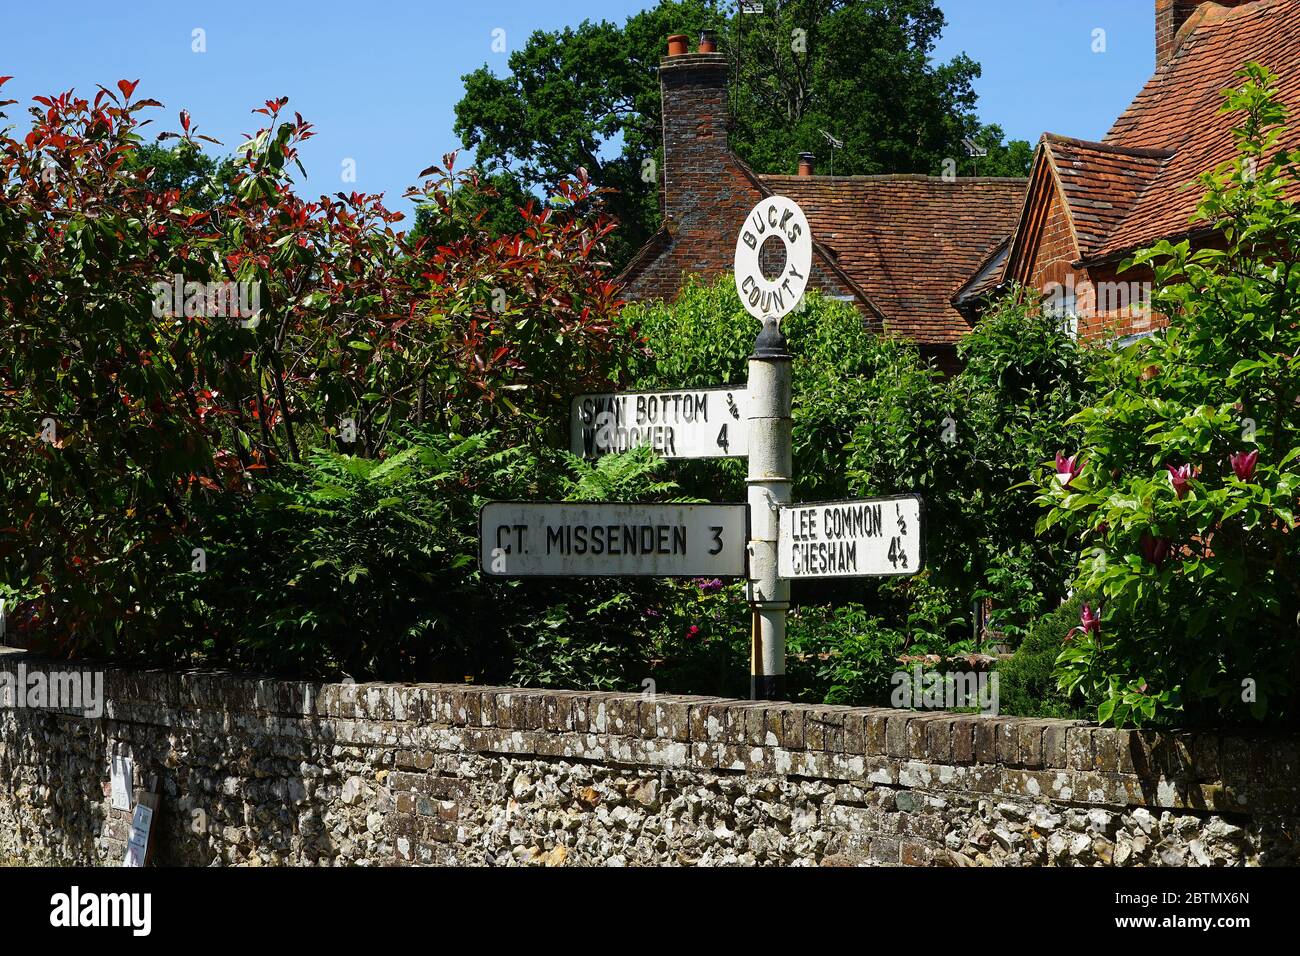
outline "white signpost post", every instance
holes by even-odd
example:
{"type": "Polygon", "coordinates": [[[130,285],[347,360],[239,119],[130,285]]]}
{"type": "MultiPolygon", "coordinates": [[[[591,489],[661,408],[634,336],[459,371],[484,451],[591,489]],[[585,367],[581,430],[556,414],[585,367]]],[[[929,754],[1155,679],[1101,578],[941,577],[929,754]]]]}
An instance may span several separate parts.
{"type": "Polygon", "coordinates": [[[495,502],[486,504],[480,512],[480,564],[487,574],[507,577],[570,576],[743,577],[746,571],[747,506],[743,504],[647,504],[550,502],[530,503],[495,502]]]}
{"type": "Polygon", "coordinates": [[[796,203],[782,196],[767,196],[753,208],[740,230],[735,251],[735,280],[744,308],[763,324],[749,361],[747,387],[578,395],[571,405],[570,442],[573,454],[592,458],[649,444],[666,458],[748,457],[747,504],[646,504],[538,502],[490,502],[480,512],[480,564],[485,574],[500,577],[565,576],[745,577],[753,618],[751,649],[751,697],[755,700],[784,698],[786,618],[793,579],[909,575],[924,567],[924,507],[918,496],[792,505],[791,358],[779,321],[801,303],[811,270],[813,246],[809,223],[796,203]],[[770,279],[760,264],[764,244],[775,236],[785,248],[785,261],[770,279]]]}
{"type": "Polygon", "coordinates": [[[590,394],[576,396],[571,402],[570,449],[573,454],[589,459],[650,444],[661,457],[673,459],[735,457],[746,457],[748,453],[748,394],[743,387],[669,391],[590,394]]]}
{"type": "Polygon", "coordinates": [[[924,509],[920,496],[898,496],[868,500],[825,502],[782,507],[780,517],[779,574],[786,579],[849,577],[904,576],[917,573],[924,565],[924,509]]]}
{"type": "Polygon", "coordinates": [[[751,634],[751,699],[782,699],[785,695],[785,644],[786,618],[790,603],[790,581],[781,577],[777,565],[780,508],[791,501],[792,469],[792,360],[779,322],[800,304],[811,271],[812,241],[810,228],[800,206],[784,196],[768,196],[752,209],[738,235],[734,258],[736,286],[744,308],[762,323],[749,363],[750,450],[747,483],[751,516],[750,571],[747,597],[753,611],[751,634]],[[785,261],[773,279],[765,276],[760,255],[768,238],[777,237],[785,248],[785,261]]]}

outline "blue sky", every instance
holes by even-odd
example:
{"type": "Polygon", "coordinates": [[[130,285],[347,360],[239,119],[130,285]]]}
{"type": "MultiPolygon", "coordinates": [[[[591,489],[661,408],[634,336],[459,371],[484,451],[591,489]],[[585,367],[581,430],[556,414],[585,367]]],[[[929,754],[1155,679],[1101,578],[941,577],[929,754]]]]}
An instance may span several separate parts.
{"type": "MultiPolygon", "coordinates": [[[[9,109],[11,122],[34,95],[74,88],[92,94],[98,82],[110,87],[120,78],[141,79],[136,95],[160,99],[168,108],[153,124],[159,129],[177,129],[176,110],[187,107],[201,130],[232,148],[257,126],[250,110],[272,96],[287,95],[294,108],[315,124],[318,135],[304,146],[303,160],[310,177],[302,191],[309,195],[348,189],[386,193],[393,208],[410,211],[400,196],[419,171],[459,145],[453,130],[454,105],[461,95],[460,76],[486,63],[503,72],[507,54],[492,52],[493,30],[502,29],[509,49],[523,44],[530,32],[601,18],[619,21],[649,4],[644,0],[373,0],[287,0],[207,2],[188,0],[64,0],[31,4],[0,0],[0,75],[14,74],[4,93],[21,103],[9,109]],[[339,177],[345,159],[356,160],[357,182],[345,186],[339,177]],[[192,51],[194,29],[204,30],[207,52],[192,51]]],[[[950,24],[936,54],[942,60],[964,51],[984,66],[978,86],[980,119],[1001,124],[1010,136],[1035,141],[1044,130],[1086,138],[1100,138],[1154,69],[1153,3],[1139,0],[939,0],[950,24]],[[1105,30],[1105,53],[1093,53],[1094,30],[1105,30]]]]}

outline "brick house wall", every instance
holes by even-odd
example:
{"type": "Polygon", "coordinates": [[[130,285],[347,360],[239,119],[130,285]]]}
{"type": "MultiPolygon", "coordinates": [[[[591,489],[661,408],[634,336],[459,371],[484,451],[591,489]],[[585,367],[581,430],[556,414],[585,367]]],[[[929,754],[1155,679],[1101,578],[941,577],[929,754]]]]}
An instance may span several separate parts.
{"type": "Polygon", "coordinates": [[[1104,341],[1149,333],[1167,323],[1164,317],[1151,312],[1147,306],[1153,275],[1148,267],[1139,267],[1120,272],[1120,263],[1090,266],[1081,266],[1069,215],[1059,192],[1054,192],[1044,219],[1039,240],[1032,248],[1027,264],[1027,286],[1045,295],[1056,286],[1073,290],[1077,337],[1083,341],[1104,341]]]}

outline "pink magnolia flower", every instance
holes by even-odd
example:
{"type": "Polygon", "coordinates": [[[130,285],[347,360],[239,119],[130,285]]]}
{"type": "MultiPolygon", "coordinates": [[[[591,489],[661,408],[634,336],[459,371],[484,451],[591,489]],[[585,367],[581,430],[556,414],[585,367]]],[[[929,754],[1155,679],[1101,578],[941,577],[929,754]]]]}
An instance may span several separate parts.
{"type": "Polygon", "coordinates": [[[1167,465],[1169,479],[1178,499],[1184,499],[1189,489],[1190,481],[1198,474],[1195,466],[1188,464],[1179,466],[1167,465]]]}
{"type": "Polygon", "coordinates": [[[1233,453],[1230,457],[1230,463],[1237,478],[1244,482],[1248,482],[1253,478],[1259,454],[1258,448],[1248,453],[1244,452],[1233,453]]]}
{"type": "Polygon", "coordinates": [[[1154,537],[1148,532],[1144,532],[1139,542],[1141,552],[1147,562],[1159,567],[1167,560],[1170,553],[1172,544],[1169,538],[1162,537],[1158,538],[1154,537]]]}
{"type": "Polygon", "coordinates": [[[1081,626],[1072,629],[1066,636],[1067,641],[1072,640],[1076,633],[1087,635],[1099,633],[1101,626],[1101,617],[1100,608],[1095,610],[1087,603],[1083,603],[1080,616],[1081,626]]]}
{"type": "Polygon", "coordinates": [[[1082,471],[1082,463],[1078,454],[1066,458],[1063,453],[1057,452],[1056,457],[1057,478],[1063,487],[1068,487],[1074,479],[1082,471]]]}

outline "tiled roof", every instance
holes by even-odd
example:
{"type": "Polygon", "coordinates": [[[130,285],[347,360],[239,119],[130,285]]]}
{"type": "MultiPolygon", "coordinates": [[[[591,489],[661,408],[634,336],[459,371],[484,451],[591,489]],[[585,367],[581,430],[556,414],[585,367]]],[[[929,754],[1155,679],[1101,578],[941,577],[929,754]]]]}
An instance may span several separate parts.
{"type": "Polygon", "coordinates": [[[948,344],[959,340],[971,327],[950,301],[954,293],[981,266],[1016,225],[1025,195],[1026,179],[969,178],[952,181],[920,175],[857,176],[851,177],[759,176],[771,191],[796,200],[807,215],[815,237],[833,253],[835,264],[863,290],[883,314],[890,330],[927,344],[948,344]]]}
{"type": "Polygon", "coordinates": [[[978,300],[995,292],[1001,284],[1007,260],[1010,252],[1011,236],[1006,236],[993,250],[984,261],[953,295],[951,301],[958,308],[978,300]]]}
{"type": "Polygon", "coordinates": [[[1160,176],[1166,162],[1173,154],[1170,150],[1126,148],[1112,144],[1094,143],[1047,134],[1042,140],[1043,154],[1055,169],[1063,198],[1068,206],[1081,257],[1089,259],[1106,245],[1107,241],[1139,204],[1148,188],[1160,176]]]}
{"type": "Polygon", "coordinates": [[[1208,3],[1188,24],[1178,52],[1150,80],[1128,109],[1118,118],[1102,144],[1093,144],[1084,163],[1095,171],[1077,191],[1092,200],[1103,194],[1114,207],[1131,206],[1125,216],[1110,223],[1115,213],[1109,209],[1094,222],[1075,215],[1076,227],[1090,236],[1085,243],[1080,235],[1085,259],[1112,258],[1159,239],[1187,234],[1201,192],[1186,185],[1236,154],[1231,130],[1241,117],[1218,112],[1223,101],[1221,91],[1238,83],[1234,74],[1249,61],[1261,62],[1278,74],[1282,98],[1288,106],[1292,124],[1284,145],[1293,148],[1300,145],[1300,0],[1257,0],[1231,9],[1208,3]],[[1098,150],[1108,147],[1124,150],[1130,157],[1143,150],[1171,151],[1173,155],[1153,170],[1149,161],[1128,161],[1123,170],[1109,168],[1103,173],[1098,150]],[[1149,180],[1133,195],[1134,188],[1145,176],[1149,180]]]}

